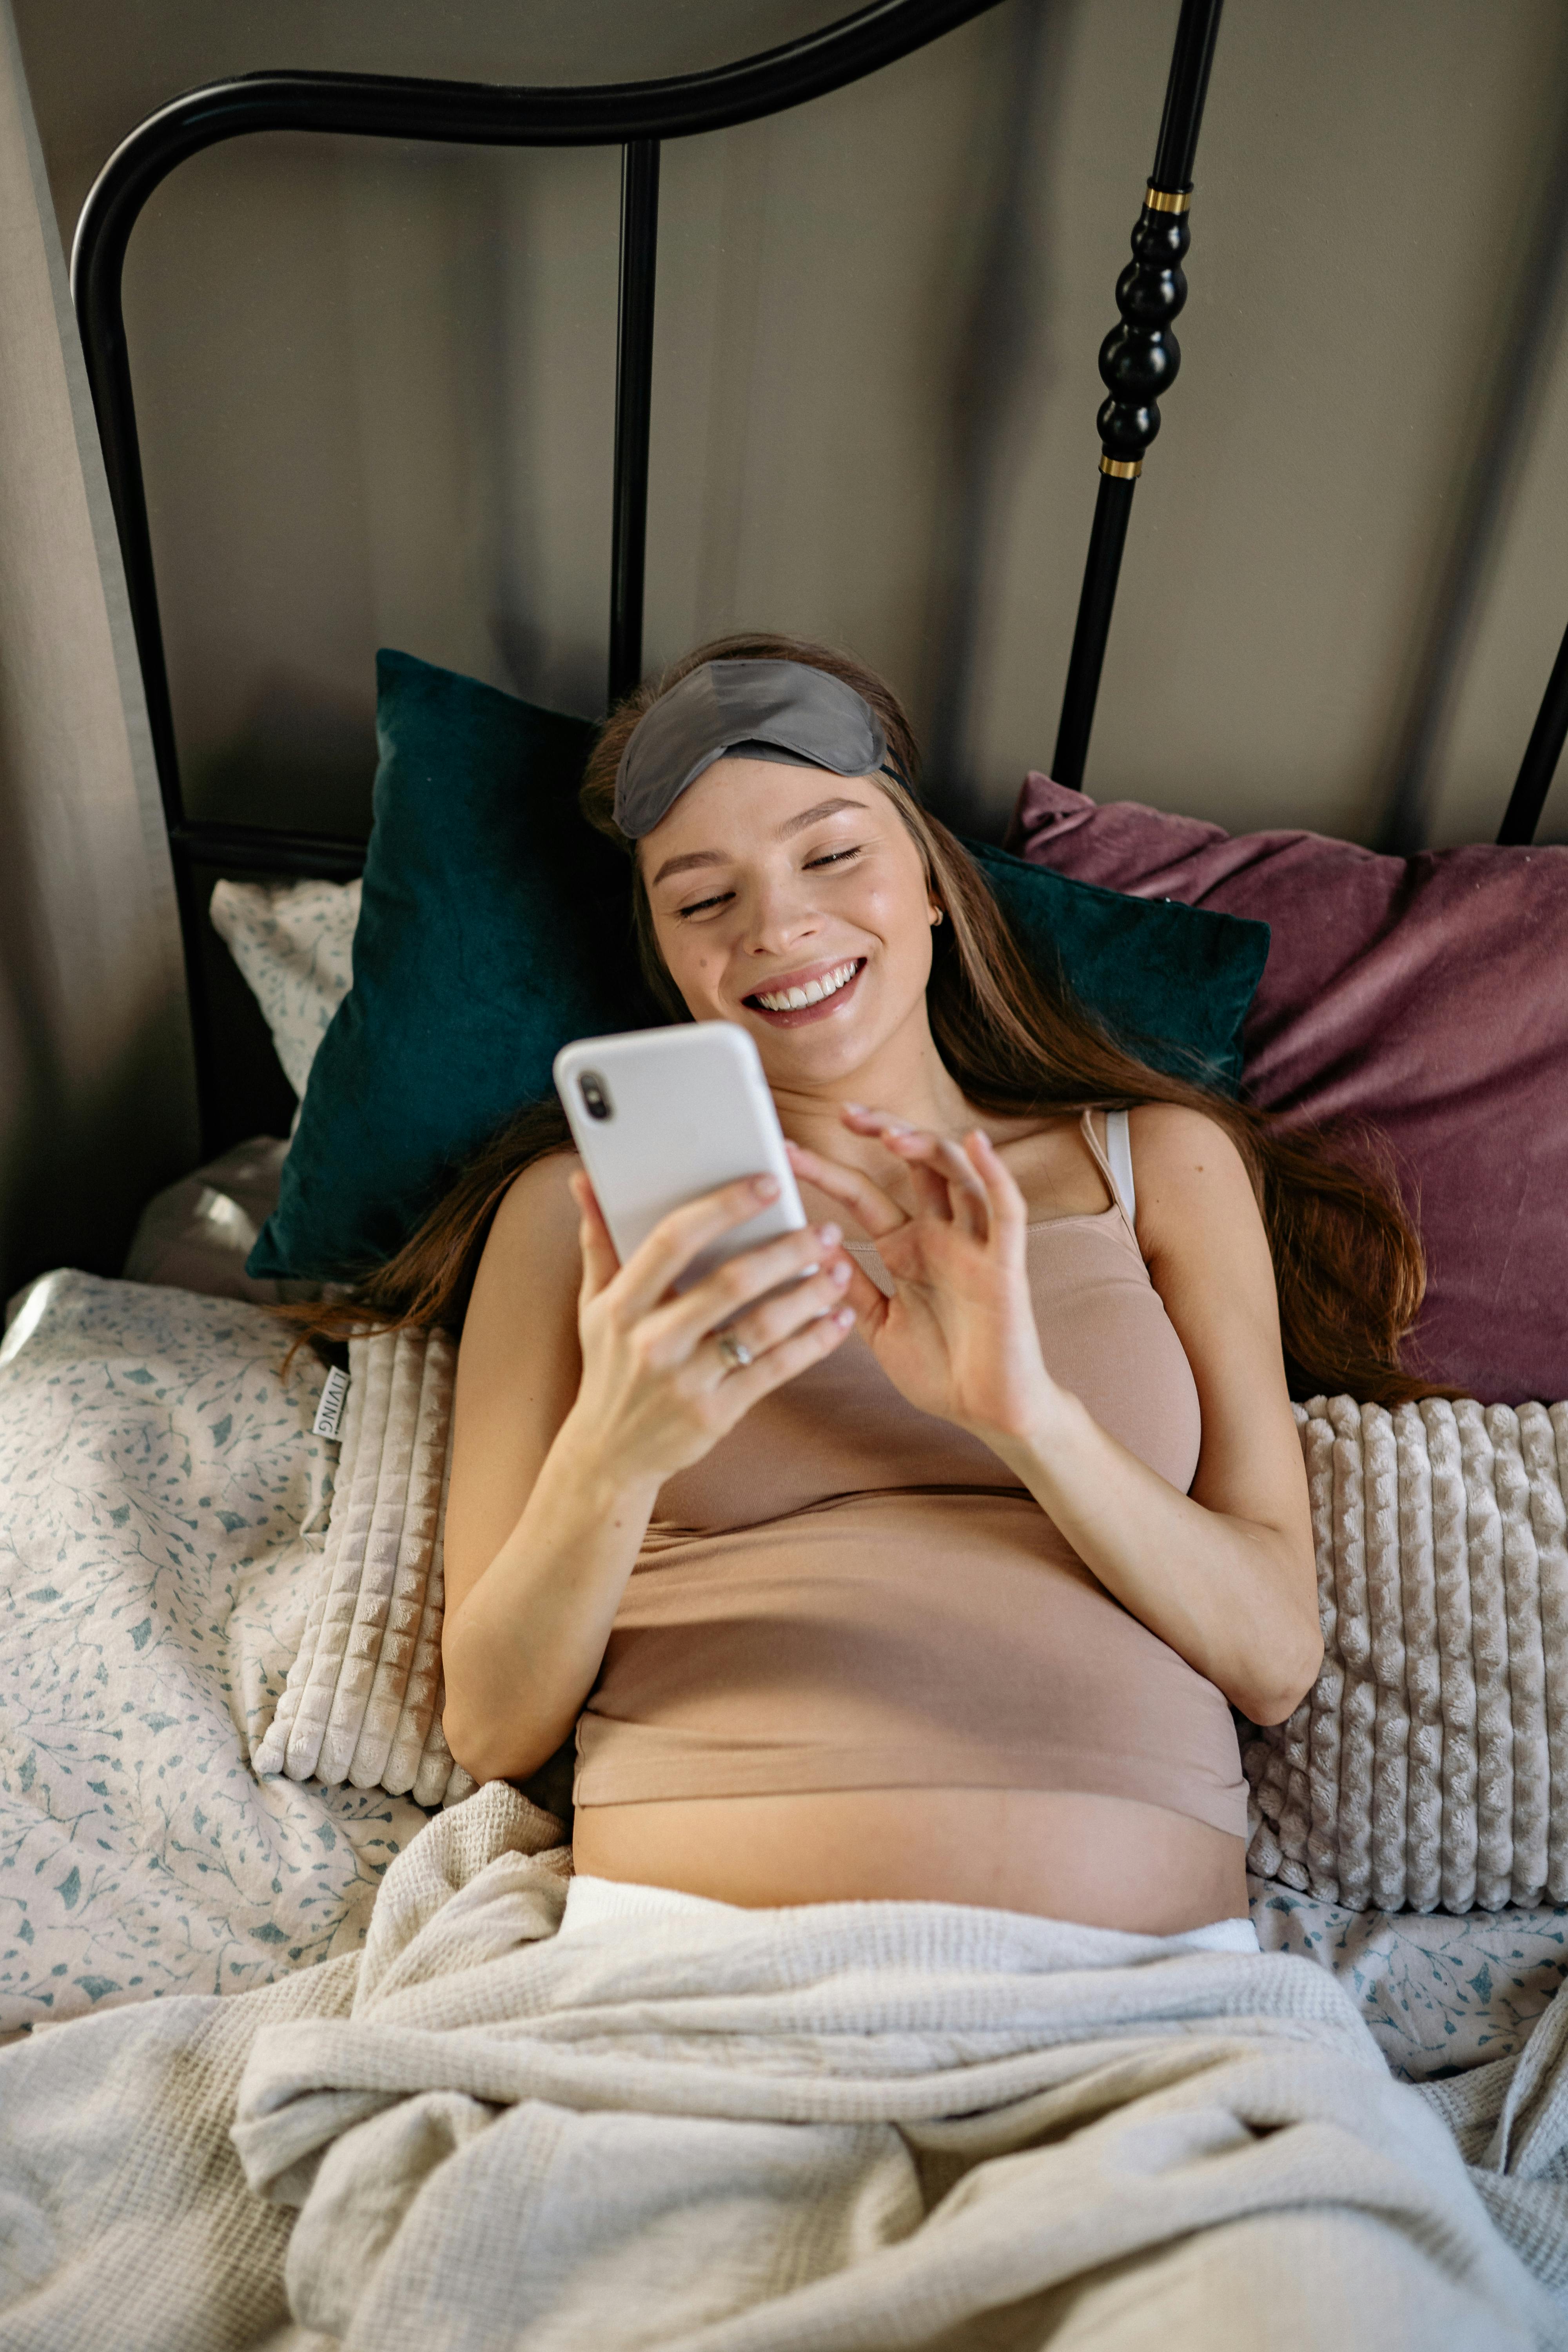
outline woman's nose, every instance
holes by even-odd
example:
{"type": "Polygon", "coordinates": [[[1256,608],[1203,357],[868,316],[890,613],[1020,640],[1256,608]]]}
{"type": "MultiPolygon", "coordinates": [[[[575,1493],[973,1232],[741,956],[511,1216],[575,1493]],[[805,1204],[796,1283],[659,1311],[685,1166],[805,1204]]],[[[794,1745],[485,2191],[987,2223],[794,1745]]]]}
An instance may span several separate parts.
{"type": "Polygon", "coordinates": [[[818,913],[809,896],[793,883],[765,885],[757,890],[746,910],[745,944],[750,952],[775,954],[811,935],[818,922],[818,913]]]}

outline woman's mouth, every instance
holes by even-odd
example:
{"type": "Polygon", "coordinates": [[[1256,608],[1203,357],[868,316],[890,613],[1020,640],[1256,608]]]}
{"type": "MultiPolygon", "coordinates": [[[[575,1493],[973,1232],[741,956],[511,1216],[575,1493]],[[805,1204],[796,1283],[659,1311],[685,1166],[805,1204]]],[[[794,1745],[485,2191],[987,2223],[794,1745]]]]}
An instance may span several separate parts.
{"type": "Polygon", "coordinates": [[[867,960],[863,957],[844,959],[833,964],[817,967],[799,976],[784,976],[779,983],[749,994],[742,1000],[748,1009],[757,1013],[773,1027],[789,1028],[821,1019],[839,1009],[853,993],[867,960]]]}

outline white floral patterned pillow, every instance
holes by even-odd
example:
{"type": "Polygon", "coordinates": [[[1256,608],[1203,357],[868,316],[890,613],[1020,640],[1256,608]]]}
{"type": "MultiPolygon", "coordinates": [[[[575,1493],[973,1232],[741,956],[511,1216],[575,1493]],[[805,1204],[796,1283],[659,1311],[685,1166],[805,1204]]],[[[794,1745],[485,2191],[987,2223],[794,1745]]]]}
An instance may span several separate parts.
{"type": "Polygon", "coordinates": [[[217,882],[211,901],[212,920],[257,999],[270,1031],[279,1059],[297,1096],[302,1098],[321,1039],[352,985],[352,944],[360,912],[361,885],[357,879],[342,884],[313,879],[290,884],[217,882]]]}

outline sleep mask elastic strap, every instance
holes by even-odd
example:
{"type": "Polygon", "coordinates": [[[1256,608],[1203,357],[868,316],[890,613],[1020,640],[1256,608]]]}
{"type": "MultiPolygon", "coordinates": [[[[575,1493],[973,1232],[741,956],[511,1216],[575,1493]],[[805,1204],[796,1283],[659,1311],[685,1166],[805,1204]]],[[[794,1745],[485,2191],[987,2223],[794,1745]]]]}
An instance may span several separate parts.
{"type": "Polygon", "coordinates": [[[735,659],[710,662],[690,672],[645,712],[629,738],[617,772],[615,805],[616,824],[629,838],[639,839],[655,830],[679,795],[709,767],[731,753],[789,764],[816,766],[845,776],[885,772],[908,788],[908,782],[889,761],[883,726],[863,697],[830,673],[792,661],[735,659]]]}

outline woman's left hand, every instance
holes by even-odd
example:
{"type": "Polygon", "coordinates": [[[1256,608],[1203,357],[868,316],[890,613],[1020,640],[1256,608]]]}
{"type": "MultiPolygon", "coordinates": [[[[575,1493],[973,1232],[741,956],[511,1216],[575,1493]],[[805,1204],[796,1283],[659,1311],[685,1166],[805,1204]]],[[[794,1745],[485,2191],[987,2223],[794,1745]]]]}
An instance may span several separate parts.
{"type": "Polygon", "coordinates": [[[973,1129],[959,1143],[911,1127],[885,1113],[845,1108],[841,1116],[853,1132],[877,1140],[908,1171],[917,1203],[910,1213],[867,1174],[792,1143],[788,1149],[796,1173],[851,1212],[872,1239],[896,1286],[889,1298],[858,1267],[847,1295],[881,1368],[912,1405],[958,1424],[996,1448],[1027,1440],[1039,1430],[1054,1391],[1041,1354],[1026,1267],[1026,1208],[1019,1189],[984,1131],[973,1129]]]}

